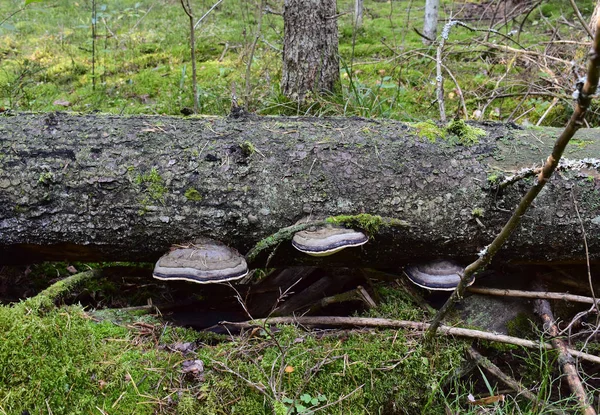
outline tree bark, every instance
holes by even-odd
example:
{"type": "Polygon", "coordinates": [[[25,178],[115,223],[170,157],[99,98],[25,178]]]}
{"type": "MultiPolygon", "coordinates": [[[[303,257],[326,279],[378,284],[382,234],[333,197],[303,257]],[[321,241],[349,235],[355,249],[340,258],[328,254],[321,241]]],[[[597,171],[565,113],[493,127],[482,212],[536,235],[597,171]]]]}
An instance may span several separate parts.
{"type": "Polygon", "coordinates": [[[362,27],[363,19],[364,4],[364,0],[355,0],[354,23],[355,30],[362,27]]]}
{"type": "Polygon", "coordinates": [[[423,28],[423,34],[427,37],[423,39],[423,43],[427,45],[431,43],[436,40],[437,34],[437,28],[439,9],[439,0],[426,0],[425,9],[424,23],[423,28]]]}
{"type": "Polygon", "coordinates": [[[335,0],[285,0],[284,7],[284,36],[283,65],[281,86],[283,94],[291,99],[302,102],[311,91],[316,93],[336,91],[339,83],[338,32],[335,0]]]}
{"type": "MultiPolygon", "coordinates": [[[[405,220],[410,227],[381,227],[368,244],[317,260],[295,252],[289,243],[281,243],[270,260],[270,266],[315,263],[349,266],[394,267],[419,259],[441,257],[470,260],[490,242],[508,217],[528,185],[520,181],[498,191],[488,184],[488,178],[538,164],[546,157],[559,130],[550,128],[526,130],[501,124],[482,124],[487,133],[473,146],[459,145],[452,136],[434,143],[420,136],[419,128],[395,121],[334,118],[182,118],[141,116],[129,117],[53,113],[44,115],[26,114],[0,118],[0,264],[33,262],[39,260],[154,261],[173,244],[204,236],[221,241],[245,253],[262,239],[308,215],[314,218],[362,212],[405,220]]],[[[600,153],[600,143],[594,130],[581,129],[576,137],[586,144],[568,149],[569,161],[588,159],[584,165],[565,170],[554,176],[496,261],[528,259],[539,261],[582,261],[585,257],[580,223],[573,207],[576,201],[587,236],[591,260],[600,260],[600,162],[593,158],[600,153]]],[[[254,259],[252,266],[264,266],[270,251],[254,259]]]]}

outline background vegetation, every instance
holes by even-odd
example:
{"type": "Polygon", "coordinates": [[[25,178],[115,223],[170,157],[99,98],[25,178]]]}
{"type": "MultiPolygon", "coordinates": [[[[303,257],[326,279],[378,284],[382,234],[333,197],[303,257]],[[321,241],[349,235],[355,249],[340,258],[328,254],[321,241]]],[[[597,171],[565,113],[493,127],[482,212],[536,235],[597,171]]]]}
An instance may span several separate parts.
{"type": "MultiPolygon", "coordinates": [[[[77,111],[97,111],[121,114],[180,114],[181,109],[193,106],[188,22],[178,0],[73,1],[69,0],[44,1],[23,7],[23,0],[5,0],[0,3],[0,105],[16,110],[48,111],[68,108],[77,111]],[[92,25],[95,21],[95,54],[93,54],[92,25]]],[[[282,39],[282,15],[282,1],[270,1],[251,69],[251,96],[244,97],[246,66],[256,28],[258,3],[253,1],[225,0],[198,27],[196,35],[200,113],[226,115],[230,110],[232,92],[254,112],[261,114],[302,114],[383,117],[414,121],[439,118],[435,97],[435,46],[424,48],[419,35],[413,29],[422,26],[423,3],[415,1],[366,2],[364,24],[359,30],[353,26],[353,0],[338,0],[342,86],[340,92],[324,97],[314,97],[302,107],[285,99],[279,92],[282,39]]],[[[543,117],[543,124],[562,126],[572,110],[572,94],[578,75],[583,75],[589,39],[577,20],[568,1],[548,0],[537,3],[497,1],[442,2],[439,27],[450,17],[463,21],[474,28],[499,30],[505,37],[484,31],[473,32],[461,26],[453,27],[443,52],[443,63],[456,79],[460,90],[445,71],[444,82],[447,111],[450,116],[536,123],[543,117]],[[462,109],[460,91],[464,94],[467,115],[462,109]]],[[[198,18],[213,5],[213,1],[197,0],[191,4],[198,18]]],[[[586,19],[593,13],[593,0],[580,0],[576,3],[586,19]]]]}

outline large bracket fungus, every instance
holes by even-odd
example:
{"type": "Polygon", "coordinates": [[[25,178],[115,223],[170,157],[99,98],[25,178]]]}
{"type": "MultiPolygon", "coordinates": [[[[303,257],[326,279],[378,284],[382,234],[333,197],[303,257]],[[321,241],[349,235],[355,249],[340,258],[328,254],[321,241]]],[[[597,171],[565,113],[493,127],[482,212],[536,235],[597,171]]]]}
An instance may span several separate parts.
{"type": "MultiPolygon", "coordinates": [[[[446,260],[434,260],[426,263],[406,266],[404,270],[405,274],[411,282],[423,288],[430,290],[452,291],[456,288],[464,271],[463,267],[452,261],[446,260]]],[[[475,281],[474,276],[468,284],[469,286],[475,281]]]]}
{"type": "Polygon", "coordinates": [[[244,258],[235,250],[221,243],[207,238],[203,238],[188,245],[174,246],[171,251],[160,258],[156,264],[153,274],[154,278],[162,280],[181,280],[204,284],[209,283],[216,283],[240,279],[248,274],[248,267],[244,258]]]}
{"type": "Polygon", "coordinates": [[[322,226],[316,226],[303,231],[296,232],[292,239],[292,245],[298,250],[312,256],[328,256],[340,251],[348,247],[355,247],[360,246],[368,242],[369,238],[366,234],[355,230],[333,225],[326,225],[322,226]]]}

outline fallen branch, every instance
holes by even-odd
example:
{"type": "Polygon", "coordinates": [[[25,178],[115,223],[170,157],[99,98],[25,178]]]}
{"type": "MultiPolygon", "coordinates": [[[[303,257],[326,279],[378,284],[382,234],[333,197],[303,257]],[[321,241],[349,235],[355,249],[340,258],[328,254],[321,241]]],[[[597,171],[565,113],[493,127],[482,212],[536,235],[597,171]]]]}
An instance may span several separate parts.
{"type": "MultiPolygon", "coordinates": [[[[429,323],[416,322],[403,320],[396,320],[380,318],[348,317],[328,316],[322,316],[318,317],[278,317],[266,319],[260,319],[243,322],[231,322],[223,321],[218,324],[225,326],[246,329],[258,327],[262,327],[266,324],[294,324],[310,326],[387,328],[392,329],[404,328],[424,331],[431,327],[429,323]]],[[[443,325],[438,328],[438,332],[445,335],[479,339],[515,345],[533,349],[543,348],[549,350],[554,349],[551,344],[528,340],[516,337],[498,334],[477,330],[446,326],[443,325]]],[[[568,348],[570,354],[584,360],[595,363],[600,364],[600,357],[568,348]]]]}
{"type": "Polygon", "coordinates": [[[540,317],[544,324],[544,329],[553,337],[551,341],[554,348],[558,351],[559,355],[558,361],[562,371],[565,375],[570,388],[580,405],[584,415],[596,415],[596,412],[588,402],[585,390],[582,384],[571,354],[572,354],[563,340],[558,338],[559,332],[554,320],[554,317],[549,302],[544,299],[537,299],[534,304],[534,310],[540,317]]]}
{"type": "Polygon", "coordinates": [[[557,292],[547,292],[529,291],[506,289],[501,289],[482,287],[468,287],[467,290],[472,293],[496,296],[527,298],[538,299],[545,299],[569,301],[590,304],[596,304],[600,301],[590,297],[557,292]]]}
{"type": "Polygon", "coordinates": [[[456,289],[436,315],[425,335],[426,341],[431,340],[435,335],[437,329],[444,317],[457,301],[461,299],[467,285],[475,274],[485,268],[515,230],[530,206],[549,180],[559,164],[562,155],[567,145],[576,132],[583,124],[587,110],[591,104],[592,96],[596,92],[600,75],[600,19],[599,19],[588,66],[587,77],[577,96],[577,105],[567,125],[556,141],[551,154],[547,159],[538,176],[537,181],[523,197],[511,217],[493,241],[479,253],[479,259],[467,266],[456,289]]]}
{"type": "Polygon", "coordinates": [[[26,307],[36,309],[47,309],[52,308],[57,300],[69,292],[75,287],[85,281],[100,275],[100,270],[91,270],[72,275],[58,281],[35,296],[26,300],[25,303],[26,307]]]}
{"type": "Polygon", "coordinates": [[[476,363],[509,387],[523,396],[538,405],[539,401],[538,398],[518,381],[502,372],[499,368],[488,359],[472,347],[466,351],[469,355],[476,363]]]}

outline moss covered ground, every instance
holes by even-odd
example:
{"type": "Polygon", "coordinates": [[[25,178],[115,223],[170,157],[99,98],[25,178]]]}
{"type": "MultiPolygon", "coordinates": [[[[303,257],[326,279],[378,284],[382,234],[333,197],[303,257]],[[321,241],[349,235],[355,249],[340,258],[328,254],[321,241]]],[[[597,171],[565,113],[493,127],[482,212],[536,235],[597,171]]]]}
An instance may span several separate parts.
{"type": "MultiPolygon", "coordinates": [[[[465,343],[441,338],[435,350],[426,349],[418,337],[403,332],[370,330],[307,332],[297,327],[285,326],[255,330],[238,337],[218,336],[170,326],[153,316],[133,313],[88,312],[78,305],[51,307],[48,295],[53,289],[30,299],[8,306],[0,306],[0,414],[63,414],[134,414],[307,413],[327,405],[327,413],[351,414],[384,412],[393,406],[401,407],[407,413],[421,413],[427,408],[437,413],[445,401],[439,384],[461,365],[465,343]],[[205,371],[194,375],[183,370],[185,360],[202,360],[205,371]],[[179,346],[191,341],[187,355],[179,346]]],[[[379,315],[406,318],[423,318],[422,314],[398,291],[381,291],[386,300],[379,315]]]]}

